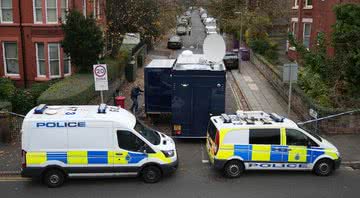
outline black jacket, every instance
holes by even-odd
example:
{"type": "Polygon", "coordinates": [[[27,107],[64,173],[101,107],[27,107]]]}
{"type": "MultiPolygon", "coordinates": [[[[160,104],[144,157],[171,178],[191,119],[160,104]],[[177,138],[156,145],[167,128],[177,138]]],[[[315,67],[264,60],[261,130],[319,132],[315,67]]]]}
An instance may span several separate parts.
{"type": "Polygon", "coordinates": [[[141,96],[141,92],[145,92],[138,87],[134,87],[131,91],[131,99],[136,100],[137,99],[140,94],[141,96]]]}

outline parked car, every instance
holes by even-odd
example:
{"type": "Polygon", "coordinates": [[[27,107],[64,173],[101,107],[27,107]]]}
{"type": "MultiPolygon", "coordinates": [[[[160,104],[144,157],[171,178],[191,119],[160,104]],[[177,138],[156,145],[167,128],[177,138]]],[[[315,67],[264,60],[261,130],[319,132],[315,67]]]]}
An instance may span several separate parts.
{"type": "Polygon", "coordinates": [[[229,70],[233,69],[237,69],[238,67],[239,62],[239,58],[238,53],[234,52],[226,52],[225,57],[224,55],[223,61],[227,70],[228,68],[229,70]]]}
{"type": "Polygon", "coordinates": [[[183,45],[182,42],[182,40],[180,36],[174,35],[175,36],[171,36],[168,41],[167,47],[170,49],[181,49],[183,45]]]}
{"type": "Polygon", "coordinates": [[[187,30],[186,26],[181,25],[179,26],[178,26],[176,31],[177,35],[181,36],[182,35],[186,35],[187,34],[187,30]]]}

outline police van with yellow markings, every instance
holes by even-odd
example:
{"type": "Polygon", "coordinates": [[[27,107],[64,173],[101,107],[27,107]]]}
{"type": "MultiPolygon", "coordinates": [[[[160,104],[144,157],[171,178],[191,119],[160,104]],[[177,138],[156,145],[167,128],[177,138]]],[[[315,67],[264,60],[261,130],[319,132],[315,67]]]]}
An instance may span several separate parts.
{"type": "Polygon", "coordinates": [[[340,166],[341,159],[337,148],[325,139],[315,134],[312,134],[302,129],[295,123],[291,120],[282,117],[274,113],[270,114],[260,111],[237,111],[235,115],[222,114],[221,116],[214,116],[210,119],[207,136],[207,150],[211,164],[217,169],[224,171],[225,176],[232,178],[238,177],[246,170],[312,170],[316,175],[327,176],[340,166]]]}
{"type": "Polygon", "coordinates": [[[145,182],[152,183],[159,181],[161,177],[176,170],[178,163],[174,140],[164,134],[146,127],[143,123],[137,120],[134,115],[122,108],[102,104],[98,106],[54,106],[40,105],[29,112],[24,119],[22,127],[22,176],[27,177],[41,177],[46,184],[50,187],[57,187],[63,184],[64,180],[69,177],[76,176],[141,176],[145,182]]]}

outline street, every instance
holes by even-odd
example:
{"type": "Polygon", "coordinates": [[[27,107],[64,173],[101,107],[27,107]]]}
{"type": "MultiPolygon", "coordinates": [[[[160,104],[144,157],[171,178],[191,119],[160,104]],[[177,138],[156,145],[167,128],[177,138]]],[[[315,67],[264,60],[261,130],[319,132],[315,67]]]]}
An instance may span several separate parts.
{"type": "MultiPolygon", "coordinates": [[[[141,179],[135,178],[85,178],[71,179],[60,188],[52,189],[42,185],[40,181],[26,179],[19,176],[8,176],[0,177],[0,191],[2,197],[88,197],[197,197],[264,197],[282,197],[286,198],[293,197],[314,197],[318,198],[322,197],[326,198],[355,197],[360,193],[360,170],[354,170],[350,168],[342,166],[329,177],[322,177],[316,176],[309,172],[265,171],[248,171],[244,175],[237,179],[227,179],[221,173],[214,170],[209,164],[204,140],[176,140],[176,144],[180,162],[178,169],[175,174],[169,176],[162,179],[159,183],[151,184],[144,183],[141,179]]],[[[197,11],[192,13],[192,32],[190,36],[183,36],[184,46],[182,50],[173,51],[172,57],[176,57],[182,51],[187,49],[191,50],[195,53],[202,53],[202,44],[205,37],[204,28],[197,11]]],[[[226,113],[234,112],[238,109],[247,109],[239,89],[236,85],[234,78],[230,72],[227,73],[226,104],[226,113]]]]}

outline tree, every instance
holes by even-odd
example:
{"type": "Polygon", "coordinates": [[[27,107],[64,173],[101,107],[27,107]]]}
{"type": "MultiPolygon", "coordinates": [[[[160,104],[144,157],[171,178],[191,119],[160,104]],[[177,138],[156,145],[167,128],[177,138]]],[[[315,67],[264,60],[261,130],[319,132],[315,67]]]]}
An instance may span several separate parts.
{"type": "Polygon", "coordinates": [[[97,25],[95,20],[93,17],[89,17],[85,18],[81,13],[75,10],[71,10],[67,15],[66,19],[66,23],[62,23],[62,29],[64,33],[64,40],[62,41],[62,45],[64,52],[70,55],[72,61],[78,68],[80,72],[86,72],[91,71],[93,64],[96,64],[104,46],[103,34],[101,30],[97,25]]]}
{"type": "Polygon", "coordinates": [[[124,36],[128,32],[135,33],[139,32],[143,39],[148,40],[152,40],[160,35],[159,11],[158,4],[156,0],[120,0],[122,1],[114,0],[107,0],[107,11],[108,29],[108,33],[112,38],[116,46],[120,45],[124,36]]]}
{"type": "Polygon", "coordinates": [[[360,35],[360,4],[342,4],[337,6],[336,6],[334,10],[336,15],[336,22],[333,27],[333,31],[332,40],[336,51],[335,58],[336,62],[335,66],[337,71],[341,71],[342,77],[347,83],[348,89],[351,95],[355,97],[360,97],[360,35]]]}

